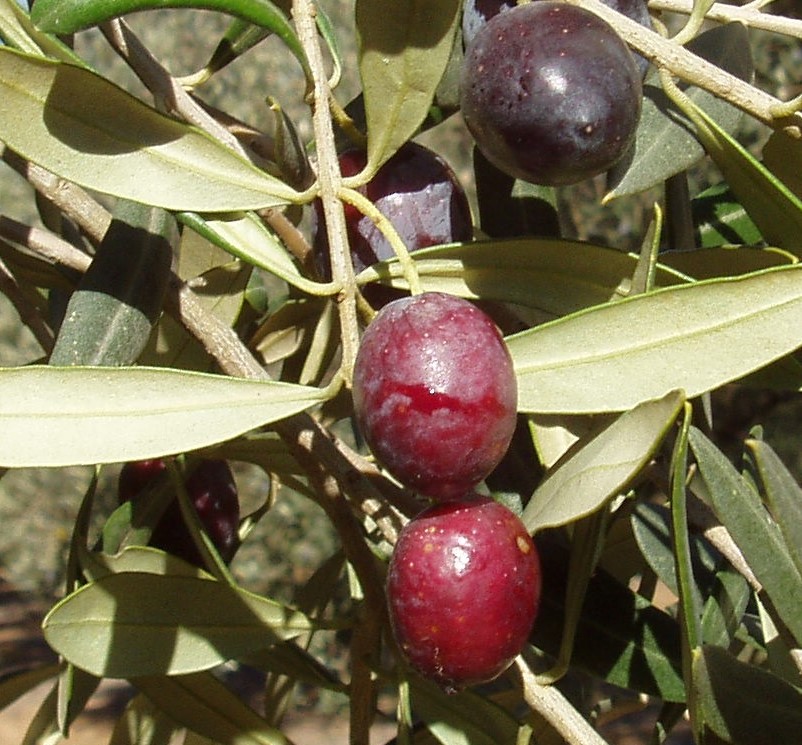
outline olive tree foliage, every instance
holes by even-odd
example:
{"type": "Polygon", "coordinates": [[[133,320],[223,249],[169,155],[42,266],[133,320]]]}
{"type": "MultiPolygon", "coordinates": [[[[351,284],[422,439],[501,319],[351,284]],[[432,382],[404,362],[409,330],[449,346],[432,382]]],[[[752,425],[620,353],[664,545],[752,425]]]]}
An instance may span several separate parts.
{"type": "MultiPolygon", "coordinates": [[[[734,462],[716,443],[711,393],[729,384],[792,392],[802,385],[798,348],[802,345],[802,118],[799,101],[782,101],[752,84],[751,28],[802,39],[802,21],[771,13],[770,0],[735,6],[700,0],[651,0],[655,30],[644,29],[596,0],[563,0],[603,16],[632,48],[651,61],[635,150],[627,164],[608,175],[597,211],[644,193],[657,195],[639,253],[571,239],[554,212],[559,193],[506,179],[476,156],[476,240],[409,253],[382,215],[357,191],[403,143],[457,114],[456,75],[461,53],[459,0],[356,0],[353,7],[361,93],[353,102],[339,99],[340,41],[324,8],[306,0],[39,0],[29,12],[12,0],[0,0],[0,146],[4,160],[34,187],[42,228],[0,220],[0,286],[43,350],[28,366],[0,368],[0,466],[9,469],[115,464],[138,459],[198,454],[257,464],[274,482],[319,504],[338,534],[340,547],[287,605],[244,588],[186,513],[206,564],[204,571],[150,547],[125,504],[107,517],[101,535],[91,533],[96,479],[77,508],[64,597],[45,618],[44,635],[61,660],[54,666],[21,670],[0,683],[4,706],[46,679],[52,686],[24,742],[58,742],[104,678],[128,679],[136,691],[113,732],[112,743],[166,743],[178,732],[185,743],[269,745],[289,742],[281,723],[296,683],[328,690],[348,705],[351,742],[366,743],[381,691],[397,700],[398,743],[604,743],[600,717],[563,684],[581,671],[611,696],[653,701],[655,742],[662,742],[686,713],[696,743],[798,743],[802,726],[802,490],[756,428],[734,462]],[[544,598],[530,641],[511,669],[492,685],[448,695],[410,670],[397,656],[388,627],[383,574],[399,530],[425,503],[389,477],[348,432],[351,376],[361,332],[374,313],[360,291],[370,283],[413,292],[437,290],[482,302],[507,335],[519,389],[519,427],[511,451],[483,488],[519,512],[542,551],[544,598]],[[268,132],[204,105],[204,84],[270,35],[282,40],[277,53],[303,73],[297,103],[308,105],[313,129],[308,142],[278,105],[268,132]],[[228,18],[228,28],[203,70],[177,80],[132,32],[125,14],[166,7],[203,8],[228,18]],[[67,40],[96,26],[151,93],[140,101],[76,54],[67,40]],[[374,219],[398,254],[355,275],[348,252],[344,203],[374,219]],[[330,246],[331,280],[320,277],[301,218],[316,198],[322,200],[330,246]],[[265,711],[251,709],[217,672],[232,665],[260,670],[267,678],[265,711]],[[337,632],[351,640],[347,672],[332,670],[309,650],[311,638],[337,632]],[[691,199],[681,188],[686,171],[705,159],[721,174],[721,185],[691,199]],[[349,142],[367,147],[367,166],[358,176],[341,177],[337,149],[349,142]],[[750,152],[735,137],[745,119],[761,131],[761,152],[750,152]],[[352,597],[347,612],[335,612],[331,595],[346,580],[352,597]],[[69,294],[63,320],[52,309],[69,294]],[[658,603],[656,587],[668,590],[671,600],[658,603]]],[[[271,506],[270,501],[241,522],[242,539],[271,506]]],[[[268,80],[243,96],[269,97],[268,80]]]]}

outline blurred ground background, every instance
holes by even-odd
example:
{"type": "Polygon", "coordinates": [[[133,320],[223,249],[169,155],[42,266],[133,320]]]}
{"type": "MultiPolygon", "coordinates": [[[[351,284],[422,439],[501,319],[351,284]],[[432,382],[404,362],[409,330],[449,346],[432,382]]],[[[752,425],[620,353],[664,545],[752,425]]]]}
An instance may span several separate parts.
{"type": "MultiPolygon", "coordinates": [[[[0,483],[0,671],[51,656],[38,634],[41,617],[63,590],[64,561],[76,510],[90,477],[89,469],[23,470],[7,473],[0,483]]],[[[284,493],[234,561],[233,570],[244,585],[257,592],[289,601],[294,586],[308,577],[336,548],[336,539],[319,510],[301,497],[284,493]]],[[[268,40],[212,80],[201,92],[206,100],[258,127],[271,128],[266,96],[273,96],[298,124],[302,140],[309,141],[311,128],[307,111],[300,104],[304,84],[296,64],[275,40],[268,40]]],[[[150,48],[179,76],[194,72],[207,59],[227,23],[219,16],[201,11],[162,11],[130,17],[131,24],[150,48]]],[[[798,396],[762,397],[732,389],[721,394],[729,436],[737,444],[756,420],[764,423],[768,437],[799,476],[802,472],[802,449],[799,445],[802,402],[798,396]]],[[[605,209],[598,208],[599,184],[584,184],[568,196],[574,203],[581,237],[598,237],[619,248],[632,249],[638,246],[650,208],[649,199],[623,201],[605,209]]],[[[802,45],[775,37],[757,35],[757,81],[785,99],[802,92],[802,45]]],[[[310,692],[301,696],[287,732],[300,743],[326,740],[334,745],[346,741],[346,725],[342,715],[342,699],[310,692]]],[[[0,296],[0,366],[12,366],[34,362],[42,353],[4,299],[0,296]]],[[[470,142],[457,116],[421,137],[447,158],[471,193],[470,142]]],[[[69,740],[76,745],[94,745],[108,740],[111,718],[129,694],[122,686],[109,686],[69,740]]],[[[352,0],[328,0],[323,3],[339,30],[346,65],[337,98],[345,104],[359,89],[353,46],[352,0]]],[[[137,93],[143,90],[95,31],[78,34],[75,47],[115,81],[137,93]]],[[[37,223],[30,188],[0,162],[0,213],[31,224],[37,223]]],[[[0,713],[0,743],[18,742],[42,692],[0,713]]],[[[265,475],[257,469],[238,465],[236,473],[246,512],[260,503],[269,487],[265,475]]],[[[646,741],[643,716],[622,720],[606,732],[611,744],[635,745],[646,741]]],[[[98,498],[98,515],[114,507],[117,469],[111,466],[102,473],[98,498]]],[[[343,651],[334,640],[318,651],[336,668],[343,651]]],[[[696,189],[718,178],[707,168],[693,175],[696,189]]],[[[376,742],[385,742],[394,731],[391,723],[377,724],[376,742]]],[[[754,132],[749,138],[758,143],[762,133],[754,132]]],[[[782,9],[794,11],[793,0],[782,9]]]]}

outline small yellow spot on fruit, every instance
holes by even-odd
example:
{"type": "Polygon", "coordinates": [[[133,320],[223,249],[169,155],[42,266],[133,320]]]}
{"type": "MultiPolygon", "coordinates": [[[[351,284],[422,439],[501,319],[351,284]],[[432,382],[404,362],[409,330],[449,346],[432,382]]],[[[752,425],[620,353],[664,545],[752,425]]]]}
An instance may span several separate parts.
{"type": "Polygon", "coordinates": [[[516,543],[520,551],[524,554],[528,554],[531,550],[531,544],[522,536],[520,535],[516,537],[516,543]]]}
{"type": "Polygon", "coordinates": [[[429,553],[433,551],[434,549],[434,544],[430,542],[427,542],[423,547],[423,552],[425,553],[429,553]]]}

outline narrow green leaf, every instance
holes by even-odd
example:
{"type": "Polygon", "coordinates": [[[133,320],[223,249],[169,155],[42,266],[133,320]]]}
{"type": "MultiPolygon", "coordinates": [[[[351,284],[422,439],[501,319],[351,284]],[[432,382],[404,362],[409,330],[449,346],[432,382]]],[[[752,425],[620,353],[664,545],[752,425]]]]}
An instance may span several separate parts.
{"type": "MultiPolygon", "coordinates": [[[[702,613],[702,637],[705,643],[727,645],[740,624],[750,597],[750,589],[745,579],[732,568],[715,548],[702,535],[690,534],[690,553],[698,596],[705,599],[704,609],[702,613]]],[[[678,595],[675,559],[671,544],[670,514],[667,508],[643,502],[632,511],[631,520],[634,535],[641,553],[648,565],[674,595],[678,595]]]]}
{"type": "Polygon", "coordinates": [[[19,51],[40,56],[47,56],[81,65],[85,65],[84,61],[68,46],[52,35],[43,33],[35,27],[26,11],[17,0],[3,0],[0,4],[0,42],[11,46],[19,51]]]}
{"type": "Polygon", "coordinates": [[[709,247],[727,245],[755,245],[761,243],[763,237],[744,208],[735,198],[731,188],[726,184],[718,184],[706,190],[692,199],[691,205],[694,225],[697,232],[697,244],[703,247],[709,247]]]}
{"type": "Polygon", "coordinates": [[[136,678],[130,681],[163,712],[179,723],[210,740],[228,745],[290,745],[288,741],[280,731],[272,727],[227,687],[209,673],[197,673],[189,675],[165,677],[144,677],[136,678]]]}
{"type": "Polygon", "coordinates": [[[194,213],[183,213],[178,216],[179,221],[188,226],[215,245],[257,267],[264,269],[303,291],[315,295],[330,294],[333,286],[312,281],[303,276],[279,239],[271,233],[260,219],[252,213],[217,219],[207,219],[194,213]]]}
{"type": "Polygon", "coordinates": [[[802,615],[798,612],[802,605],[802,575],[793,562],[780,530],[769,514],[756,491],[741,475],[718,448],[697,429],[691,428],[689,441],[714,512],[732,536],[783,622],[798,642],[802,642],[802,615]]]}
{"type": "MultiPolygon", "coordinates": [[[[704,150],[694,135],[692,124],[675,106],[656,83],[656,76],[646,80],[641,118],[636,135],[635,155],[628,169],[618,177],[617,182],[607,196],[607,200],[644,191],[663,182],[669,177],[689,168],[704,156],[704,150]]],[[[739,23],[729,23],[702,33],[687,45],[689,50],[746,81],[751,80],[753,68],[747,27],[739,23]]],[[[743,117],[742,112],[727,102],[694,85],[685,90],[690,99],[716,119],[728,131],[734,131],[743,117]]]]}
{"type": "MultiPolygon", "coordinates": [[[[24,157],[70,181],[107,194],[172,210],[193,210],[201,212],[217,212],[274,206],[293,201],[299,195],[293,189],[252,165],[203,132],[157,112],[112,83],[83,68],[26,55],[4,48],[0,50],[0,95],[5,103],[0,118],[0,140],[24,157]]],[[[103,4],[86,3],[87,8],[103,4]]]]}
{"type": "Polygon", "coordinates": [[[314,624],[303,614],[278,603],[216,581],[183,576],[128,572],[104,577],[81,588],[64,599],[49,612],[43,623],[45,637],[52,648],[78,667],[99,676],[125,678],[148,675],[179,675],[208,669],[226,661],[311,630],[314,624]]]}
{"type": "MultiPolygon", "coordinates": [[[[635,255],[593,244],[567,240],[530,238],[482,241],[422,249],[412,254],[424,290],[445,292],[473,299],[483,298],[511,302],[542,311],[549,317],[562,316],[584,308],[605,303],[618,291],[626,292],[637,263],[635,255]]],[[[359,274],[357,280],[360,284],[375,281],[408,290],[399,262],[391,261],[374,264],[359,274]]],[[[658,266],[657,284],[663,286],[679,284],[689,281],[688,277],[667,267],[658,266]]]]}
{"type": "Polygon", "coordinates": [[[87,2],[83,0],[43,0],[36,3],[31,13],[32,20],[42,30],[60,34],[68,34],[94,26],[132,12],[154,8],[195,8],[223,12],[266,29],[280,37],[308,74],[308,67],[303,49],[285,13],[270,0],[105,0],[101,2],[87,2]]]}
{"type": "Polygon", "coordinates": [[[566,524],[595,511],[608,500],[621,492],[652,456],[675,419],[683,403],[682,393],[672,392],[662,399],[644,403],[623,414],[608,426],[576,444],[552,470],[535,491],[525,509],[522,518],[530,532],[566,524]]]}
{"type": "Polygon", "coordinates": [[[274,645],[267,649],[243,656],[241,660],[244,664],[274,675],[287,676],[293,680],[312,686],[340,693],[347,694],[347,687],[333,672],[329,670],[310,654],[293,642],[288,642],[274,645]]]}
{"type": "Polygon", "coordinates": [[[798,238],[802,231],[802,201],[784,184],[719,125],[716,120],[701,109],[696,110],[704,125],[697,127],[697,135],[707,151],[721,171],[736,196],[769,244],[788,250],[797,256],[802,256],[798,238]]]}
{"type": "Polygon", "coordinates": [[[719,279],[663,289],[583,311],[507,338],[519,382],[519,410],[537,413],[587,413],[623,410],[681,388],[689,399],[749,374],[795,350],[800,344],[799,328],[802,322],[802,268],[796,265],[749,274],[732,279],[719,279]]]}
{"type": "Polygon", "coordinates": [[[802,728],[802,692],[767,671],[740,661],[725,649],[714,646],[705,646],[696,652],[693,667],[693,679],[695,690],[700,702],[705,726],[725,742],[734,745],[772,745],[797,742],[802,728]]]}
{"type": "Polygon", "coordinates": [[[207,571],[163,551],[147,546],[131,545],[114,554],[87,551],[84,563],[88,580],[97,580],[112,574],[131,573],[148,573],[162,576],[171,575],[179,575],[192,578],[209,580],[213,578],[207,571]]]}
{"type": "Polygon", "coordinates": [[[49,362],[56,366],[79,365],[114,366],[131,365],[136,361],[147,343],[159,314],[170,275],[174,247],[178,242],[178,230],[174,218],[166,211],[123,201],[115,207],[114,218],[89,267],[69,301],[49,362]]]}
{"type": "Polygon", "coordinates": [[[427,115],[436,89],[445,70],[452,50],[461,4],[458,0],[440,0],[434,3],[426,0],[357,0],[355,13],[359,45],[359,62],[368,128],[368,164],[360,179],[367,180],[400,146],[414,135],[427,115]]]}
{"type": "Polygon", "coordinates": [[[702,604],[693,572],[686,503],[687,498],[686,483],[687,473],[688,439],[692,413],[692,406],[686,403],[680,431],[674,443],[669,478],[672,547],[675,558],[675,571],[678,594],[678,619],[681,627],[683,674],[689,694],[688,699],[689,717],[695,732],[699,731],[699,701],[691,684],[693,656],[702,644],[701,610],[702,604]]]}
{"type": "Polygon", "coordinates": [[[38,466],[42,467],[119,462],[156,457],[193,450],[228,439],[299,412],[328,398],[325,390],[269,381],[254,381],[158,368],[97,368],[32,366],[0,369],[0,465],[7,467],[38,466]]]}
{"type": "Polygon", "coordinates": [[[762,489],[768,506],[783,535],[786,547],[801,576],[802,574],[802,491],[792,475],[771,447],[765,442],[758,440],[749,440],[745,443],[755,462],[760,476],[762,489]]]}
{"type": "Polygon", "coordinates": [[[776,131],[769,138],[763,150],[763,163],[774,174],[799,198],[802,199],[802,144],[798,139],[793,139],[781,131],[776,131]]]}

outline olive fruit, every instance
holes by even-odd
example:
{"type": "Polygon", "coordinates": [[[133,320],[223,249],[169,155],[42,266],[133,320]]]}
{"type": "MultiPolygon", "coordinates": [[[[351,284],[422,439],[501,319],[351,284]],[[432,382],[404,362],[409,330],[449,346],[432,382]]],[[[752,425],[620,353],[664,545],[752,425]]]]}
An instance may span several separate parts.
{"type": "Polygon", "coordinates": [[[442,293],[430,292],[398,299],[384,306],[366,329],[355,361],[353,395],[357,424],[375,456],[401,482],[427,496],[443,499],[458,498],[485,478],[506,453],[516,425],[517,387],[511,358],[498,328],[486,314],[467,300],[442,293]]]}
{"type": "MultiPolygon", "coordinates": [[[[197,513],[202,526],[225,562],[230,562],[239,546],[238,530],[240,517],[238,491],[229,464],[225,460],[202,459],[188,474],[185,480],[187,494],[197,513]]],[[[203,566],[204,562],[183,519],[178,502],[174,498],[168,505],[153,529],[149,545],[170,553],[198,566],[203,566]]],[[[122,467],[118,481],[118,498],[120,503],[135,499],[167,469],[166,463],[161,458],[127,463],[122,467]]]]}
{"type": "Polygon", "coordinates": [[[633,142],[640,115],[642,95],[641,75],[629,50],[611,26],[597,16],[581,8],[547,0],[537,0],[496,15],[483,26],[466,50],[459,83],[462,115],[478,147],[490,162],[510,176],[541,185],[571,185],[611,169],[628,151],[633,142]]]}
{"type": "MultiPolygon", "coordinates": [[[[435,152],[417,143],[408,142],[380,167],[372,179],[359,189],[393,225],[409,252],[439,244],[470,240],[472,234],[471,215],[467,197],[450,166],[435,152]]],[[[354,268],[357,273],[377,262],[392,258],[395,254],[390,244],[373,222],[352,206],[344,205],[349,244],[354,268]]],[[[323,276],[330,276],[328,245],[321,202],[315,202],[313,233],[314,248],[323,276]]],[[[338,158],[342,176],[353,176],[363,170],[368,160],[365,151],[345,150],[338,158]]]]}
{"type": "Polygon", "coordinates": [[[440,503],[427,509],[407,524],[400,533],[388,568],[387,595],[391,624],[400,652],[418,672],[450,691],[491,680],[504,671],[523,648],[537,615],[541,590],[541,569],[536,547],[521,520],[507,508],[489,498],[470,495],[460,500],[440,503]]]}

